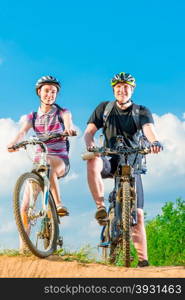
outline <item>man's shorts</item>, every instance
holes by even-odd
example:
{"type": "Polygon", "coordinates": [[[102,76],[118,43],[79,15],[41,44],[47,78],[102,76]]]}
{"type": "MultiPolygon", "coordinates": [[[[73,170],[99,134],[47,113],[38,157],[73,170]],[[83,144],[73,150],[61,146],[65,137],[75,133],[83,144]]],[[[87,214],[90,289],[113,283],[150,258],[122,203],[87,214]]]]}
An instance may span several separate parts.
{"type": "MultiPolygon", "coordinates": [[[[103,168],[101,174],[102,178],[104,179],[108,178],[112,178],[117,168],[118,164],[118,159],[113,157],[109,159],[106,157],[101,157],[103,161],[103,168]]],[[[140,174],[135,174],[134,177],[135,177],[136,185],[137,203],[137,207],[143,209],[144,205],[144,197],[142,181],[141,176],[140,174]]]]}

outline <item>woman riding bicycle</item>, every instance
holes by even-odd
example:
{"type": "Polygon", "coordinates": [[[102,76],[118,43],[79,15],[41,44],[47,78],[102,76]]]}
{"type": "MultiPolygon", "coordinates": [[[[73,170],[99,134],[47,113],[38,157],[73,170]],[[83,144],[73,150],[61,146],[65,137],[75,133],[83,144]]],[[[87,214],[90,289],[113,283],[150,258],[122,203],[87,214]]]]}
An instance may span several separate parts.
{"type": "MultiPolygon", "coordinates": [[[[8,151],[12,152],[16,151],[10,148],[15,144],[23,140],[23,139],[26,134],[32,127],[36,134],[40,138],[47,134],[58,133],[65,133],[71,136],[75,134],[74,126],[73,125],[71,112],[67,109],[61,108],[55,104],[56,99],[57,95],[61,88],[60,82],[55,78],[51,76],[42,76],[36,83],[36,92],[40,99],[40,105],[36,113],[33,112],[27,115],[26,121],[24,123],[16,136],[8,145],[8,151]]],[[[51,189],[52,194],[57,208],[57,212],[59,216],[69,215],[67,208],[62,205],[59,188],[58,178],[66,176],[69,171],[70,165],[69,166],[68,147],[68,141],[64,136],[59,139],[50,141],[46,143],[47,148],[48,152],[47,160],[51,167],[50,179],[51,189]]]]}

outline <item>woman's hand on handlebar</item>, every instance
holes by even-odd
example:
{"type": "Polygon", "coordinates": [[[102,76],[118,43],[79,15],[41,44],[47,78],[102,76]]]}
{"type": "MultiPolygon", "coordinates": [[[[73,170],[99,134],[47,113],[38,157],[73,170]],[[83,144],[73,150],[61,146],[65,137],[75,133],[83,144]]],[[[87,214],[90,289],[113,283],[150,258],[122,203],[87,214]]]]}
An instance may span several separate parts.
{"type": "Polygon", "coordinates": [[[70,129],[65,129],[63,133],[68,135],[71,136],[77,136],[77,131],[73,129],[68,128],[70,129]]]}
{"type": "Polygon", "coordinates": [[[14,144],[9,144],[7,147],[7,151],[11,153],[11,152],[15,152],[19,150],[20,149],[15,149],[14,146],[14,144]]]}

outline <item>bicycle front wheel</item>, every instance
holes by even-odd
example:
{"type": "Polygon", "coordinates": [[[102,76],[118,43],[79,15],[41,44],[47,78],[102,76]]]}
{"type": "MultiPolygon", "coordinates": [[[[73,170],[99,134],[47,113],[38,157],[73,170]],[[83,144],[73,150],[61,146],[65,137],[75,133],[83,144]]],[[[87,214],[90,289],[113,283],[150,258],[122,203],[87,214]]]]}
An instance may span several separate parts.
{"type": "Polygon", "coordinates": [[[131,196],[130,191],[130,183],[125,181],[125,182],[122,183],[121,191],[122,205],[122,220],[123,238],[123,257],[124,263],[126,267],[130,267],[130,235],[131,231],[130,228],[131,210],[131,205],[130,200],[131,196]]]}
{"type": "Polygon", "coordinates": [[[44,188],[44,184],[42,178],[38,175],[34,173],[26,173],[19,177],[15,186],[13,199],[15,220],[18,228],[18,230],[23,242],[33,254],[41,258],[47,257],[53,253],[56,249],[58,235],[59,233],[58,222],[55,205],[52,195],[49,192],[48,208],[44,214],[43,204],[44,194],[43,192],[44,188]]]}

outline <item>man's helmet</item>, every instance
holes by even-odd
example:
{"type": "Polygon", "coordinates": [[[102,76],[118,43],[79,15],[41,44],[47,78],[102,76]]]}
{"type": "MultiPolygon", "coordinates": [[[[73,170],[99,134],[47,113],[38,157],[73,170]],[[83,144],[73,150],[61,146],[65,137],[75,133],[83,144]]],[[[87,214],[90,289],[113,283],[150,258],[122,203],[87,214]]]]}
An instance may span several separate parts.
{"type": "Polygon", "coordinates": [[[134,76],[133,78],[131,74],[123,72],[121,72],[117,74],[112,78],[111,82],[111,86],[113,87],[118,83],[123,82],[121,83],[126,83],[132,86],[132,87],[136,87],[136,84],[134,76]]]}
{"type": "Polygon", "coordinates": [[[51,76],[44,76],[39,79],[38,80],[36,83],[35,88],[36,88],[36,92],[38,95],[38,89],[42,87],[45,84],[52,84],[56,86],[59,93],[60,87],[61,89],[61,85],[60,83],[55,77],[51,76]]]}

